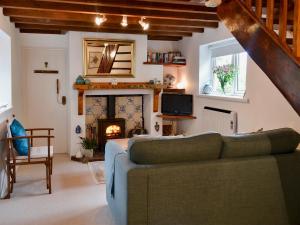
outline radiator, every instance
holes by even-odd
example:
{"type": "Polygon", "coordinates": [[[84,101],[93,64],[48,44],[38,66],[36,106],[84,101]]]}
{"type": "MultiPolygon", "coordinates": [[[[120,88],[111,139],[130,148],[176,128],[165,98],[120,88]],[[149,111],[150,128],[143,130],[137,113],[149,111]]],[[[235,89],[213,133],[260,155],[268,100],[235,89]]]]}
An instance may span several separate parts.
{"type": "Polygon", "coordinates": [[[237,133],[237,113],[229,110],[227,110],[205,106],[203,112],[204,110],[203,117],[203,128],[205,132],[211,131],[220,133],[223,135],[231,135],[237,133]]]}

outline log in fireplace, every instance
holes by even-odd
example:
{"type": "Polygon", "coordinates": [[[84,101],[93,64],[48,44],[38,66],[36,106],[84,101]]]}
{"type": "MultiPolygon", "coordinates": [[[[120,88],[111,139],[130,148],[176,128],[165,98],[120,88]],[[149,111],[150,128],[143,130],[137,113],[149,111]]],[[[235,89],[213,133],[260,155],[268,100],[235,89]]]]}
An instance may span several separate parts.
{"type": "Polygon", "coordinates": [[[98,119],[98,138],[99,150],[104,153],[105,149],[105,145],[108,139],[109,140],[110,139],[125,138],[125,119],[123,118],[115,118],[115,96],[111,95],[109,97],[108,95],[107,108],[107,119],[98,119]]]}

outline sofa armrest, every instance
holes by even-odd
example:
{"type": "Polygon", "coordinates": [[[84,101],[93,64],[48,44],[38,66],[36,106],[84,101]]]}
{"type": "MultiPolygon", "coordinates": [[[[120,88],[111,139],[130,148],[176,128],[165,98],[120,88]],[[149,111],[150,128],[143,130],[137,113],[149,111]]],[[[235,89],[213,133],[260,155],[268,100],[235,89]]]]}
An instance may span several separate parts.
{"type": "Polygon", "coordinates": [[[147,212],[147,172],[143,168],[152,167],[145,165],[137,165],[129,160],[127,152],[122,149],[123,148],[116,143],[112,141],[107,143],[105,151],[106,188],[106,195],[107,201],[113,213],[116,224],[121,225],[136,224],[143,225],[147,225],[147,215],[144,213],[147,212]],[[113,184],[114,192],[112,195],[111,190],[113,184]]]}
{"type": "Polygon", "coordinates": [[[115,159],[117,155],[122,154],[126,154],[126,153],[122,148],[122,147],[115,142],[113,141],[108,141],[105,147],[105,177],[106,183],[107,185],[111,183],[112,176],[114,171],[115,163],[115,159]]]}

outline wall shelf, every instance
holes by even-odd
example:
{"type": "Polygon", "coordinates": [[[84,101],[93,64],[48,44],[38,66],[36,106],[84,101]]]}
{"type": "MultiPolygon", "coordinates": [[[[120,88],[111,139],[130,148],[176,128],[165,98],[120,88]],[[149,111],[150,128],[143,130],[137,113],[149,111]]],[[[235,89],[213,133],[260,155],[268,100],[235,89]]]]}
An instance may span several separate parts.
{"type": "Polygon", "coordinates": [[[173,115],[167,115],[161,114],[156,116],[159,117],[163,119],[172,120],[177,120],[192,119],[197,119],[197,117],[193,116],[189,116],[173,115]]]}
{"type": "Polygon", "coordinates": [[[167,63],[155,63],[149,62],[145,62],[142,64],[149,65],[162,65],[168,67],[183,67],[187,65],[185,64],[181,64],[167,63]]]}
{"type": "Polygon", "coordinates": [[[181,94],[185,94],[185,89],[170,88],[164,88],[163,91],[165,93],[174,93],[181,94]]]}
{"type": "Polygon", "coordinates": [[[153,90],[153,94],[154,98],[153,103],[153,112],[158,112],[159,100],[159,95],[162,90],[165,86],[158,84],[160,85],[151,84],[147,82],[120,82],[114,85],[108,82],[94,83],[93,82],[89,84],[74,84],[73,87],[76,90],[78,90],[78,115],[83,115],[83,100],[84,92],[90,90],[95,90],[116,89],[149,89],[153,90]]]}

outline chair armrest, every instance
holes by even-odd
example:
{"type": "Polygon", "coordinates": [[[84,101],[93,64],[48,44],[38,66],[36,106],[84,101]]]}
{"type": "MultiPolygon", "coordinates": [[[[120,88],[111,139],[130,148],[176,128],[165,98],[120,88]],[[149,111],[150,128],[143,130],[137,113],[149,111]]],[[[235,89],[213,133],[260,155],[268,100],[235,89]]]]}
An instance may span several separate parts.
{"type": "Polygon", "coordinates": [[[27,139],[42,138],[54,138],[54,136],[48,135],[37,135],[33,136],[19,136],[2,139],[5,140],[12,140],[23,139],[27,139]]]}
{"type": "Polygon", "coordinates": [[[53,128],[29,128],[25,129],[25,131],[50,131],[55,129],[53,128]]]}

